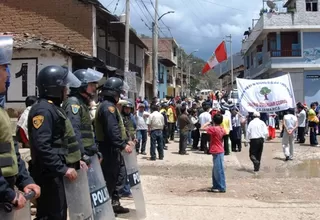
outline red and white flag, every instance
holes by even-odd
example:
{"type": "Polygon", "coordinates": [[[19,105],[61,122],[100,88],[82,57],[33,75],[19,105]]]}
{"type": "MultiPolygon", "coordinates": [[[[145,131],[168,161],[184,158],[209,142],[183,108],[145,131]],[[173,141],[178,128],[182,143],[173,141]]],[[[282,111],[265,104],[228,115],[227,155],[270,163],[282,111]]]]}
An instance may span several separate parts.
{"type": "Polygon", "coordinates": [[[208,71],[212,69],[218,64],[226,60],[227,60],[227,54],[224,40],[216,49],[214,54],[210,58],[207,62],[205,66],[204,66],[202,70],[202,74],[204,74],[208,71]]]}

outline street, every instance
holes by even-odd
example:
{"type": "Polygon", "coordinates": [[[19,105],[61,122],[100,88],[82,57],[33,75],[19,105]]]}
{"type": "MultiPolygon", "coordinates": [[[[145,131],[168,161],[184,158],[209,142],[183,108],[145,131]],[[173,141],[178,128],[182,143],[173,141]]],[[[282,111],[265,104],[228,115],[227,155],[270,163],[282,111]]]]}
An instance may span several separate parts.
{"type": "MultiPolygon", "coordinates": [[[[206,192],[211,186],[212,157],[196,151],[190,151],[189,155],[183,156],[177,154],[178,142],[168,144],[169,150],[165,152],[165,160],[149,161],[146,156],[139,155],[143,187],[147,209],[147,220],[160,220],[199,219],[203,220],[210,219],[228,220],[275,219],[302,219],[311,220],[320,218],[318,198],[320,194],[319,184],[320,168],[320,149],[296,144],[294,160],[285,163],[280,138],[276,139],[266,143],[263,151],[261,170],[258,175],[253,174],[252,164],[248,156],[248,148],[243,147],[242,153],[233,153],[225,158],[227,193],[223,194],[217,194],[206,192]]],[[[133,200],[123,200],[122,204],[134,209],[133,200]]],[[[135,219],[133,210],[130,215],[117,217],[119,219],[135,219]]]]}

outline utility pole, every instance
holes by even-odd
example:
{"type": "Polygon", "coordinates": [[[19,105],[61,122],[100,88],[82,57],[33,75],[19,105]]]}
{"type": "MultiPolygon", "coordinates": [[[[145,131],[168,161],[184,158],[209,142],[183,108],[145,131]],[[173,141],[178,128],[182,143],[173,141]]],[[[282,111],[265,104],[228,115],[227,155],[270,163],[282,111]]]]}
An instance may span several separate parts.
{"type": "MultiPolygon", "coordinates": [[[[128,74],[129,70],[129,37],[130,31],[130,4],[129,0],[126,0],[126,6],[125,23],[125,44],[124,61],[124,74],[128,74]]],[[[127,93],[128,98],[130,98],[130,91],[128,91],[128,95],[127,93]]],[[[126,75],[125,78],[126,80],[126,75]]]]}
{"type": "Polygon", "coordinates": [[[191,68],[191,64],[189,64],[188,73],[188,78],[189,88],[189,92],[188,90],[190,97],[191,95],[191,87],[190,74],[191,68]]]}
{"type": "Polygon", "coordinates": [[[184,65],[183,58],[182,47],[180,47],[180,51],[181,61],[181,93],[180,91],[181,94],[179,95],[183,96],[184,91],[183,82],[183,73],[184,65]]]}
{"type": "Polygon", "coordinates": [[[129,72],[129,45],[130,27],[130,0],[126,0],[126,9],[125,26],[125,45],[124,62],[124,71],[126,75],[126,72],[129,72]]]}
{"type": "Polygon", "coordinates": [[[152,51],[153,51],[152,59],[153,67],[153,91],[154,97],[157,97],[158,95],[158,0],[155,0],[155,15],[154,22],[152,22],[153,41],[152,47],[153,47],[152,51]]]}
{"type": "Polygon", "coordinates": [[[231,65],[230,63],[231,78],[231,90],[233,90],[234,77],[233,70],[233,61],[232,46],[232,36],[230,33],[230,35],[225,37],[230,40],[225,41],[230,43],[230,61],[231,65]]]}

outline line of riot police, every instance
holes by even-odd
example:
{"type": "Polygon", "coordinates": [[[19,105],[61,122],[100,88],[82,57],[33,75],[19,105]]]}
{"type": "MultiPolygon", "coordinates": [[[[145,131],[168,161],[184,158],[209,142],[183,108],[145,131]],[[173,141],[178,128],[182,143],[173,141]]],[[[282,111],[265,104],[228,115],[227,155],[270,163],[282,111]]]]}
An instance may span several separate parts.
{"type": "MultiPolygon", "coordinates": [[[[35,192],[37,209],[36,220],[66,220],[68,211],[70,220],[77,219],[93,219],[104,220],[115,219],[115,213],[127,213],[130,209],[123,208],[120,204],[119,190],[117,188],[120,172],[126,161],[126,170],[128,170],[128,179],[134,175],[136,181],[129,181],[134,192],[135,201],[139,218],[145,218],[145,209],[140,180],[137,182],[138,171],[135,153],[131,154],[135,144],[128,135],[122,117],[116,106],[122,94],[129,89],[126,83],[119,78],[111,77],[104,84],[100,93],[102,100],[96,111],[93,128],[89,110],[90,103],[96,94],[97,83],[104,75],[92,69],[83,69],[75,71],[73,75],[67,68],[60,66],[47,66],[42,69],[37,76],[38,100],[31,108],[28,117],[28,131],[32,168],[29,175],[19,155],[18,149],[14,147],[12,136],[9,127],[10,123],[2,123],[10,121],[8,115],[1,107],[0,112],[1,121],[0,144],[0,204],[10,203],[20,208],[26,207],[26,201],[24,197],[14,191],[14,185],[26,193],[35,192]],[[68,97],[69,87],[71,92],[68,97]]],[[[8,65],[12,56],[12,38],[0,38],[0,89],[5,84],[8,65]]],[[[13,214],[4,220],[19,219],[13,214]]],[[[30,218],[25,215],[23,219],[30,218]]]]}

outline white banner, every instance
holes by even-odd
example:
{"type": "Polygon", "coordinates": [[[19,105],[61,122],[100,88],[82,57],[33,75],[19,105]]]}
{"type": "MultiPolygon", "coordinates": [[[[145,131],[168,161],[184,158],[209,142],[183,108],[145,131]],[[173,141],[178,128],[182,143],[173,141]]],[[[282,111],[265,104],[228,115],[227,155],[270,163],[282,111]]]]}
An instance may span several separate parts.
{"type": "Polygon", "coordinates": [[[256,111],[265,113],[274,112],[285,110],[289,108],[295,108],[295,99],[292,85],[291,81],[290,74],[287,74],[282,76],[274,78],[268,79],[257,80],[241,79],[237,78],[237,86],[239,97],[241,111],[246,112],[252,112],[256,111]]]}

